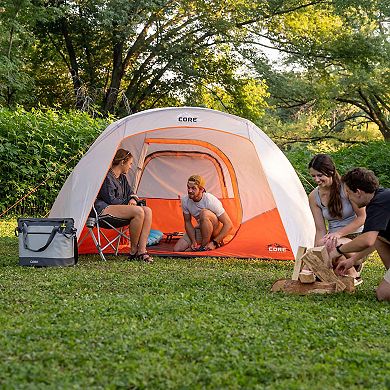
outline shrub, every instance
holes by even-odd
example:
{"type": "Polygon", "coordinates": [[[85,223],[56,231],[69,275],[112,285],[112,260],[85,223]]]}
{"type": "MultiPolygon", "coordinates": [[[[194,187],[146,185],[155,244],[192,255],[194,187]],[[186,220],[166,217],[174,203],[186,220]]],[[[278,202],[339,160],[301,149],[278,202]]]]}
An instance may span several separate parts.
{"type": "MultiPolygon", "coordinates": [[[[16,110],[0,109],[0,163],[2,168],[0,172],[0,214],[24,196],[34,190],[40,183],[45,182],[10,211],[6,215],[31,216],[47,215],[54,200],[70,172],[91,144],[112,119],[94,119],[87,114],[78,111],[66,112],[49,109],[34,109],[28,112],[21,108],[16,110]]],[[[363,166],[372,169],[379,178],[382,186],[390,188],[389,151],[390,145],[383,141],[376,141],[365,144],[341,147],[337,150],[313,145],[298,147],[285,153],[287,157],[295,168],[307,192],[315,188],[307,169],[307,165],[314,154],[322,152],[330,154],[334,160],[341,175],[352,167],[363,166]]]]}
{"type": "Polygon", "coordinates": [[[41,183],[47,181],[9,212],[13,214],[34,216],[45,215],[49,210],[54,200],[68,175],[89,146],[107,125],[108,120],[90,118],[88,114],[76,111],[67,113],[50,109],[34,109],[28,113],[22,107],[16,110],[0,109],[0,164],[2,168],[0,172],[0,211],[4,211],[41,183]]]}

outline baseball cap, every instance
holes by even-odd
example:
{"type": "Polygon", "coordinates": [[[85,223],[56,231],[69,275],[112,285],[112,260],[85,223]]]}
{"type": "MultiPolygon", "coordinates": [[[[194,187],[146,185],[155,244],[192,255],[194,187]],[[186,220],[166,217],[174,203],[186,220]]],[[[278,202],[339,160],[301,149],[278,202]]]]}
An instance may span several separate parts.
{"type": "Polygon", "coordinates": [[[188,178],[188,182],[193,182],[197,185],[202,188],[205,188],[205,180],[202,176],[195,174],[193,175],[192,175],[188,178]]]}

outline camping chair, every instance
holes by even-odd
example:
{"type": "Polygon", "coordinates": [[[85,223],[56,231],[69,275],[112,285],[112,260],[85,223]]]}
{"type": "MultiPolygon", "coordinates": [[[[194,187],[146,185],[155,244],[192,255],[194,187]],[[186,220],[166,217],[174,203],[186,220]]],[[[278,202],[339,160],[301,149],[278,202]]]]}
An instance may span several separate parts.
{"type": "Polygon", "coordinates": [[[109,246],[115,251],[115,255],[118,255],[119,247],[122,238],[128,241],[130,246],[129,225],[130,221],[127,219],[118,218],[110,215],[105,215],[99,216],[94,206],[93,205],[89,218],[87,219],[86,226],[88,228],[88,232],[79,243],[79,246],[90,235],[102,260],[106,262],[104,252],[109,246]],[[101,229],[103,228],[113,230],[117,233],[114,238],[108,238],[105,233],[101,229]],[[96,228],[96,236],[94,230],[95,226],[96,228]]]}

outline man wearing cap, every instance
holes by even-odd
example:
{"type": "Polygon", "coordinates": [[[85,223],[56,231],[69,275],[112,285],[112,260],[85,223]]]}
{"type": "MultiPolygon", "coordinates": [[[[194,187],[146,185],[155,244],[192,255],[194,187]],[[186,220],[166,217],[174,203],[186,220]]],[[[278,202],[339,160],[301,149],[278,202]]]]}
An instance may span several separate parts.
{"type": "Polygon", "coordinates": [[[175,252],[190,251],[205,251],[215,249],[221,245],[224,237],[229,233],[233,225],[230,218],[224,209],[222,203],[213,195],[205,191],[205,181],[203,177],[199,175],[193,175],[189,177],[187,184],[187,195],[181,199],[181,204],[182,208],[186,234],[177,242],[174,248],[175,252]],[[192,222],[192,217],[194,217],[197,223],[195,227],[192,222]]]}

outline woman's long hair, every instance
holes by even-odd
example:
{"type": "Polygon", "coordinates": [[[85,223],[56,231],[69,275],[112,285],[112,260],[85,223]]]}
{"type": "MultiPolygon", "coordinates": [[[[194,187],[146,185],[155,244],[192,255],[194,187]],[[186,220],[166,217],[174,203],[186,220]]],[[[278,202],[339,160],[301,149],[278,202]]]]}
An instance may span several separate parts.
{"type": "Polygon", "coordinates": [[[330,194],[328,206],[329,212],[332,217],[337,218],[342,218],[342,211],[341,188],[341,179],[339,174],[336,169],[335,165],[330,156],[326,154],[318,154],[313,157],[308,166],[309,169],[312,168],[328,177],[332,177],[332,184],[330,190],[330,194]]]}
{"type": "Polygon", "coordinates": [[[130,159],[132,158],[132,154],[127,150],[123,149],[118,149],[116,153],[112,162],[112,166],[115,166],[119,164],[123,161],[125,163],[130,159]]]}

